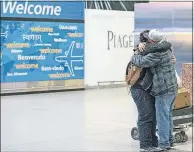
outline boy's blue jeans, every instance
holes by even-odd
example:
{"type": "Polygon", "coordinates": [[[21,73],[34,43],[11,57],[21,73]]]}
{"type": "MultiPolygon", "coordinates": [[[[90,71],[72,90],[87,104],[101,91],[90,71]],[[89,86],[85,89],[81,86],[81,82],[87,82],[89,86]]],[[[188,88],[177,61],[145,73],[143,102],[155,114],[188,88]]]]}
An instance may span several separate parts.
{"type": "Polygon", "coordinates": [[[169,148],[172,143],[173,145],[173,119],[172,112],[177,93],[176,92],[172,93],[174,92],[163,95],[157,96],[156,95],[155,99],[156,117],[158,130],[159,140],[159,146],[162,148],[169,148]]]}
{"type": "Polygon", "coordinates": [[[138,123],[137,123],[139,135],[140,147],[141,148],[157,147],[158,145],[158,140],[156,134],[156,118],[155,105],[155,101],[154,97],[150,95],[150,91],[146,91],[140,88],[131,87],[131,93],[135,103],[137,107],[138,113],[138,123]]]}

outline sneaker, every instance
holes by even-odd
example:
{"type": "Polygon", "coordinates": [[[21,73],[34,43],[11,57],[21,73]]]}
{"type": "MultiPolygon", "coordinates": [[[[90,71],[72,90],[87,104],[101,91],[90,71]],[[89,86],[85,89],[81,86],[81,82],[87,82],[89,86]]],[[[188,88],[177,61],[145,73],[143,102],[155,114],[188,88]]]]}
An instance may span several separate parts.
{"type": "Polygon", "coordinates": [[[141,152],[148,152],[148,149],[141,148],[140,151],[141,152]]]}
{"type": "Polygon", "coordinates": [[[154,147],[150,147],[148,148],[142,148],[141,147],[140,152],[162,152],[162,149],[157,147],[158,148],[154,147]]]}
{"type": "Polygon", "coordinates": [[[155,151],[153,152],[164,152],[168,151],[167,148],[164,148],[159,147],[155,148],[155,151]]]}
{"type": "Polygon", "coordinates": [[[173,148],[177,145],[173,143],[169,145],[171,146],[166,148],[168,150],[174,149],[173,148]]]}
{"type": "Polygon", "coordinates": [[[165,149],[170,150],[173,148],[169,147],[165,149]]]}
{"type": "Polygon", "coordinates": [[[153,152],[153,148],[151,147],[147,147],[146,148],[142,148],[141,147],[140,152],[153,152]]]}
{"type": "Polygon", "coordinates": [[[158,147],[158,143],[156,143],[152,145],[155,149],[156,148],[158,147]]]}
{"type": "Polygon", "coordinates": [[[171,147],[175,147],[177,145],[175,143],[171,143],[170,146],[171,147]]]}

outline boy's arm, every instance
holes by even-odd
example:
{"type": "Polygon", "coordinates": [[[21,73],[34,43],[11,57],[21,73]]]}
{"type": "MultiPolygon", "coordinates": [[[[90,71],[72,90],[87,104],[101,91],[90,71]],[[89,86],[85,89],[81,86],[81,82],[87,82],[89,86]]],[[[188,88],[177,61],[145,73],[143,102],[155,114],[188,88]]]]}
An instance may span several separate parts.
{"type": "Polygon", "coordinates": [[[140,55],[133,55],[132,59],[131,60],[132,64],[134,64],[135,66],[142,67],[146,67],[144,68],[148,67],[152,67],[156,65],[160,62],[161,59],[159,54],[157,53],[158,54],[154,53],[151,53],[144,56],[140,55]]]}
{"type": "Polygon", "coordinates": [[[166,51],[171,48],[172,44],[170,42],[164,41],[160,43],[156,43],[154,44],[148,43],[146,44],[143,52],[140,52],[140,55],[147,55],[149,53],[163,52],[166,51]]]}

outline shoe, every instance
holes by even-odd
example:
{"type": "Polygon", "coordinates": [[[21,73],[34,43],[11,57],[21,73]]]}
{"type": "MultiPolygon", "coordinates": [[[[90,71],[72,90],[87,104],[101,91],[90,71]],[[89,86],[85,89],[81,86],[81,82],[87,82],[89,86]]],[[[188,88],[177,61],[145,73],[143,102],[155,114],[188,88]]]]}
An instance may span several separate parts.
{"type": "Polygon", "coordinates": [[[165,149],[169,150],[174,149],[172,148],[176,146],[177,145],[173,143],[169,145],[171,146],[165,149]]]}
{"type": "Polygon", "coordinates": [[[142,148],[141,147],[140,152],[162,152],[160,148],[156,147],[150,147],[148,148],[142,148]]]}
{"type": "Polygon", "coordinates": [[[177,145],[175,143],[171,143],[170,146],[171,147],[175,147],[177,145]]]}
{"type": "Polygon", "coordinates": [[[142,148],[141,147],[140,152],[154,152],[153,149],[154,151],[154,147],[148,147],[144,148],[142,148]]]}
{"type": "Polygon", "coordinates": [[[148,152],[148,149],[141,148],[140,151],[141,152],[148,152]]]}
{"type": "Polygon", "coordinates": [[[169,147],[165,149],[170,150],[173,148],[169,147]]]}
{"type": "Polygon", "coordinates": [[[158,143],[156,143],[152,145],[155,149],[156,148],[158,147],[158,143]]]}
{"type": "Polygon", "coordinates": [[[155,148],[155,151],[153,152],[165,152],[169,150],[166,148],[159,147],[155,148]]]}

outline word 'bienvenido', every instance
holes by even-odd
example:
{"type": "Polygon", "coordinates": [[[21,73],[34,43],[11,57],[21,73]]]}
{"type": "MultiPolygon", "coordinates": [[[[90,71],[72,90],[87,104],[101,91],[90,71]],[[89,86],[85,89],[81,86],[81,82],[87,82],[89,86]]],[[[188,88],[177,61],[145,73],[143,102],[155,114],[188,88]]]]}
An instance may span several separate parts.
{"type": "Polygon", "coordinates": [[[11,14],[28,15],[26,14],[31,15],[52,15],[59,16],[61,12],[61,7],[59,6],[42,5],[39,5],[29,4],[28,1],[21,3],[23,2],[18,3],[17,1],[13,1],[5,2],[4,0],[3,5],[3,13],[5,14],[9,13],[7,14],[11,14]]]}

